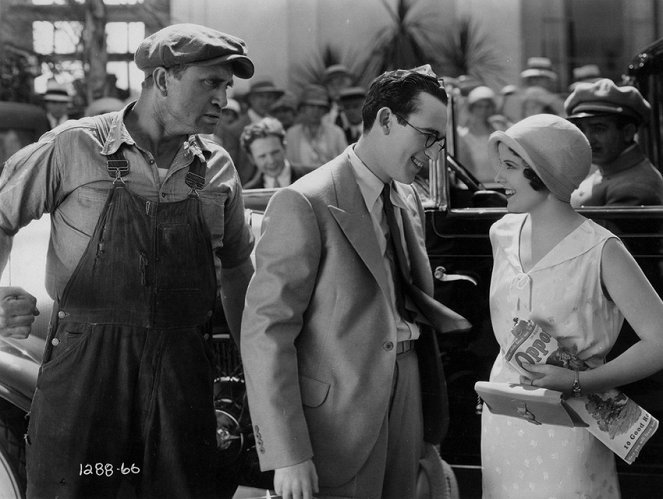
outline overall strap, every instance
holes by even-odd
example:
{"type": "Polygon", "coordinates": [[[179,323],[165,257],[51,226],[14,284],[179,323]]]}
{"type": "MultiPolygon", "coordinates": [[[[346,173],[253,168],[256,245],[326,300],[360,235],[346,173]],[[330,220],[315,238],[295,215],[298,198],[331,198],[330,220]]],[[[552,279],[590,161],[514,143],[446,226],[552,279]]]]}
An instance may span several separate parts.
{"type": "MultiPolygon", "coordinates": [[[[109,175],[114,179],[114,183],[119,181],[124,183],[123,177],[129,173],[129,164],[121,152],[122,146],[115,152],[107,157],[107,170],[109,175]]],[[[103,147],[110,131],[110,123],[108,119],[104,119],[100,116],[92,116],[95,123],[95,130],[98,138],[103,147]]]]}
{"type": "MultiPolygon", "coordinates": [[[[187,186],[191,188],[190,194],[197,197],[198,195],[197,191],[201,190],[204,187],[207,167],[207,162],[201,151],[196,153],[194,153],[194,158],[185,177],[185,182],[187,186]]],[[[199,149],[200,147],[200,139],[196,136],[196,141],[199,149]]]]}

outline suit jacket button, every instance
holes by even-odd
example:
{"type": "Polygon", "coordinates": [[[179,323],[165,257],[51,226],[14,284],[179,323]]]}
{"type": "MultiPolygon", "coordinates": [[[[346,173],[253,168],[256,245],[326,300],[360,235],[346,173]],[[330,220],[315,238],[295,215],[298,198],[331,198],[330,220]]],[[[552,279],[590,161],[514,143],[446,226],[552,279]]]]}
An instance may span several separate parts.
{"type": "Polygon", "coordinates": [[[390,341],[388,341],[383,344],[383,347],[385,351],[389,351],[393,350],[394,346],[394,343],[390,341]]]}

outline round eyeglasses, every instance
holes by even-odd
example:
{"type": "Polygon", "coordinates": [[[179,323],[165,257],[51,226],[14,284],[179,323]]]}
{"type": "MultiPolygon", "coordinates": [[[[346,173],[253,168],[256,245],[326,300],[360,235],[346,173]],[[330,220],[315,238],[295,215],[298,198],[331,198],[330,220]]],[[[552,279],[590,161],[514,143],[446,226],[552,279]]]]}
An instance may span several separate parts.
{"type": "Polygon", "coordinates": [[[402,115],[395,115],[408,125],[421,134],[425,136],[425,155],[431,159],[435,160],[446,146],[446,136],[440,136],[435,132],[425,131],[408,122],[402,115]],[[433,155],[429,155],[429,150],[432,150],[433,155]]]}

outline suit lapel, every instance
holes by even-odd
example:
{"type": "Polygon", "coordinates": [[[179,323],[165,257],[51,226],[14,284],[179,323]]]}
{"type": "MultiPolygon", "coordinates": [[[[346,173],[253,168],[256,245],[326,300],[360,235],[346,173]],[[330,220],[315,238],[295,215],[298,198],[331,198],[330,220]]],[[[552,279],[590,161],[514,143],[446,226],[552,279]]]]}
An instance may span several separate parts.
{"type": "Polygon", "coordinates": [[[389,297],[386,271],[384,267],[383,260],[375,234],[372,220],[358,186],[351,165],[347,160],[336,164],[331,170],[337,202],[337,206],[329,205],[328,208],[348,240],[375,279],[385,295],[389,297]]]}

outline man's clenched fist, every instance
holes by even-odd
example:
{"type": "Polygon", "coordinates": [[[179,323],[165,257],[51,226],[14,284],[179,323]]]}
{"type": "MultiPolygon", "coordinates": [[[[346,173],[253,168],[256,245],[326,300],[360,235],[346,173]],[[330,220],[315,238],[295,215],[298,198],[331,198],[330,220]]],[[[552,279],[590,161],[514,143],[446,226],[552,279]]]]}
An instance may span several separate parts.
{"type": "Polygon", "coordinates": [[[31,326],[39,312],[36,306],[36,298],[19,287],[0,287],[0,336],[24,339],[30,334],[31,326]]]}

